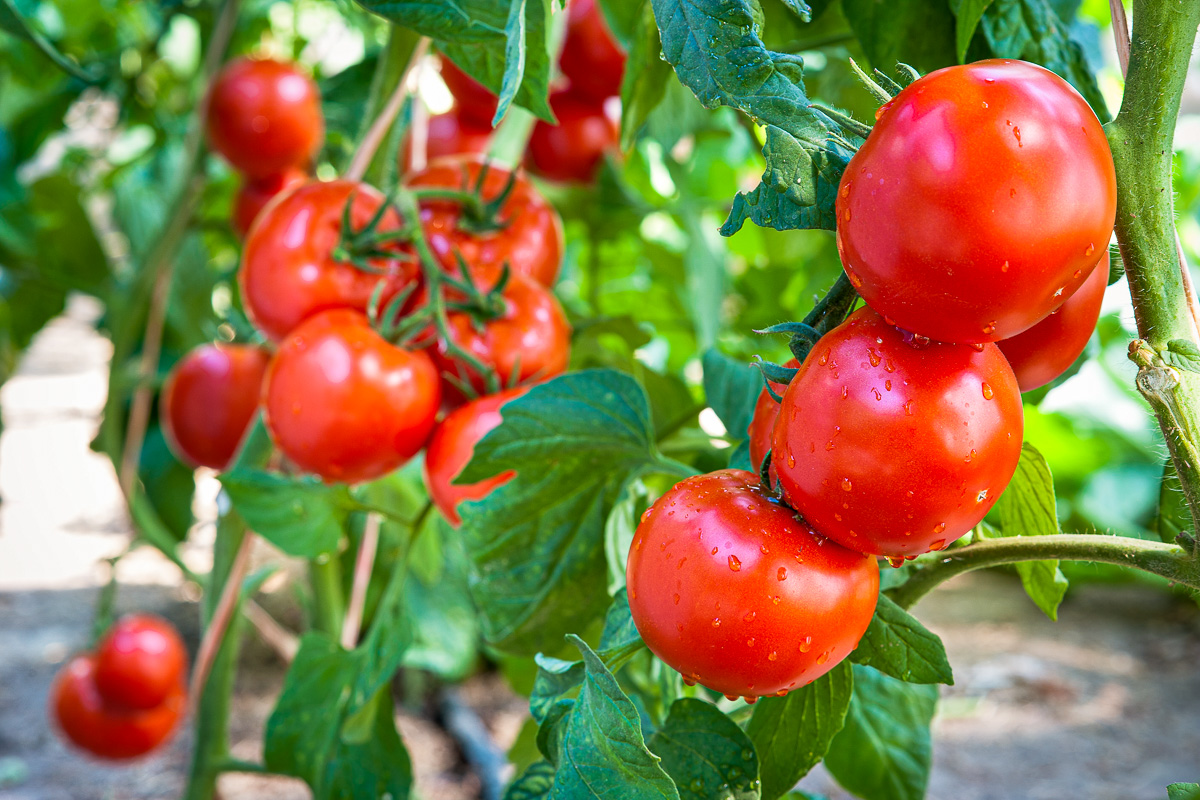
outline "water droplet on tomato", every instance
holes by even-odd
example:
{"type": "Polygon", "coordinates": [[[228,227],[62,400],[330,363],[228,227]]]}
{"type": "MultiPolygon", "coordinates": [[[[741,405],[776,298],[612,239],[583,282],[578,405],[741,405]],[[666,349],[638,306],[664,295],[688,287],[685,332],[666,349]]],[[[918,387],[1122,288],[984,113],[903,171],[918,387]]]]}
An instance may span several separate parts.
{"type": "Polygon", "coordinates": [[[984,343],[972,343],[971,346],[976,352],[983,352],[985,348],[984,343]]]}
{"type": "Polygon", "coordinates": [[[735,555],[731,554],[728,558],[728,565],[731,571],[735,571],[736,572],[740,570],[741,564],[740,559],[735,555]]]}
{"type": "Polygon", "coordinates": [[[689,687],[693,687],[696,685],[696,681],[692,680],[688,678],[683,678],[683,683],[689,687]]]}
{"type": "Polygon", "coordinates": [[[777,661],[778,656],[776,651],[771,651],[768,655],[768,661],[777,661]]]}
{"type": "Polygon", "coordinates": [[[787,577],[787,572],[786,568],[781,566],[777,571],[777,580],[783,582],[787,577]]]}
{"type": "Polygon", "coordinates": [[[907,400],[903,405],[904,410],[906,415],[913,416],[913,408],[914,400],[907,400]]]}
{"type": "Polygon", "coordinates": [[[751,637],[746,640],[746,643],[747,647],[753,647],[755,643],[755,638],[751,637]]]}
{"type": "Polygon", "coordinates": [[[1021,136],[1019,126],[1013,126],[1013,132],[1019,147],[1023,147],[1021,140],[1021,136]]]}
{"type": "Polygon", "coordinates": [[[765,555],[769,554],[769,550],[766,544],[764,544],[766,543],[760,544],[760,551],[765,555]]]}
{"type": "Polygon", "coordinates": [[[828,662],[830,655],[830,651],[825,651],[817,656],[816,662],[818,665],[822,665],[828,662]]]}
{"type": "Polygon", "coordinates": [[[878,389],[873,387],[871,390],[877,401],[881,401],[882,396],[878,389]]]}
{"type": "Polygon", "coordinates": [[[839,195],[843,198],[848,197],[850,191],[851,183],[850,181],[845,181],[842,185],[839,191],[839,195]]]}
{"type": "Polygon", "coordinates": [[[799,648],[800,652],[807,652],[811,649],[812,643],[812,636],[806,636],[800,640],[798,648],[799,648]]]}
{"type": "Polygon", "coordinates": [[[939,534],[945,531],[946,525],[944,522],[939,522],[933,529],[933,534],[939,534]]]}
{"type": "Polygon", "coordinates": [[[940,539],[932,543],[931,550],[936,551],[943,550],[946,546],[947,543],[945,539],[940,539]]]}
{"type": "Polygon", "coordinates": [[[1001,265],[1000,269],[1002,273],[1006,273],[1010,268],[1010,264],[1007,260],[1001,265]]]}
{"type": "Polygon", "coordinates": [[[712,627],[716,628],[720,626],[721,622],[722,621],[718,618],[714,618],[712,622],[712,627]]]}
{"type": "Polygon", "coordinates": [[[818,365],[822,366],[827,365],[831,351],[827,348],[821,355],[818,361],[818,365]]]}
{"type": "Polygon", "coordinates": [[[891,391],[892,389],[892,384],[891,380],[886,380],[885,383],[885,390],[887,391],[891,391]]]}
{"type": "Polygon", "coordinates": [[[789,453],[787,461],[789,468],[795,468],[796,460],[794,454],[789,453]]]}
{"type": "Polygon", "coordinates": [[[716,555],[718,552],[718,547],[714,546],[711,551],[710,555],[716,555]]]}
{"type": "Polygon", "coordinates": [[[1095,251],[1095,247],[1093,243],[1089,243],[1089,244],[1084,254],[1086,256],[1091,256],[1095,251]]]}
{"type": "Polygon", "coordinates": [[[868,348],[868,357],[871,367],[878,367],[881,362],[881,357],[875,352],[874,348],[868,348]]]}
{"type": "Polygon", "coordinates": [[[996,321],[991,321],[983,326],[982,331],[985,335],[990,335],[994,333],[996,329],[996,321]]]}
{"type": "Polygon", "coordinates": [[[853,270],[847,267],[845,271],[850,282],[855,289],[861,288],[863,284],[862,278],[853,270]]]}
{"type": "Polygon", "coordinates": [[[841,487],[843,491],[850,492],[853,487],[851,479],[848,477],[844,477],[841,482],[841,487]]]}
{"type": "Polygon", "coordinates": [[[904,563],[904,559],[901,557],[894,556],[890,556],[886,558],[888,562],[893,568],[898,568],[904,563]]]}
{"type": "Polygon", "coordinates": [[[994,391],[990,384],[986,382],[982,382],[982,394],[985,400],[992,400],[994,396],[994,391]]]}

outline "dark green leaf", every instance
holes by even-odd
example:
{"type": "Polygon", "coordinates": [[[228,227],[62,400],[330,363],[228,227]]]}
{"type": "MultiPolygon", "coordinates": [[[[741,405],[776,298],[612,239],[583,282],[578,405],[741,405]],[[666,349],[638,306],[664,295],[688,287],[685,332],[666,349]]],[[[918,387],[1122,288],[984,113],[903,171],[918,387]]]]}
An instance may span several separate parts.
{"type": "Polygon", "coordinates": [[[903,681],[926,684],[939,683],[953,685],[953,675],[942,643],[939,637],[927,629],[914,617],[885,595],[881,594],[872,620],[866,632],[849,658],[856,663],[871,666],[886,674],[903,681]]]}
{"type": "Polygon", "coordinates": [[[698,699],[682,698],[674,702],[664,726],[653,734],[648,743],[650,750],[662,759],[662,767],[674,781],[682,800],[707,800],[718,797],[733,800],[755,800],[759,799],[758,759],[752,742],[737,724],[711,704],[698,699]]]}
{"type": "Polygon", "coordinates": [[[179,462],[168,447],[160,425],[154,424],[147,431],[138,464],[138,473],[148,499],[167,529],[180,541],[184,539],[194,521],[192,513],[192,501],[195,490],[195,473],[191,468],[179,462]]]}
{"type": "Polygon", "coordinates": [[[812,10],[805,0],[782,0],[783,4],[793,13],[805,22],[810,22],[812,18],[812,10]]]}
{"type": "Polygon", "coordinates": [[[950,5],[956,17],[955,37],[956,47],[956,52],[959,63],[964,63],[966,59],[966,53],[983,14],[992,0],[950,0],[950,5]]]}
{"type": "Polygon", "coordinates": [[[825,758],[825,766],[840,784],[855,795],[873,800],[923,800],[928,782],[932,752],[929,726],[935,710],[938,696],[937,687],[916,685],[896,680],[870,668],[856,665],[854,669],[854,692],[844,727],[834,739],[825,758]]]}
{"type": "Polygon", "coordinates": [[[927,0],[844,0],[843,5],[847,17],[871,64],[885,73],[890,73],[899,62],[907,63],[924,72],[955,64],[955,20],[947,3],[927,0]]]}
{"type": "Polygon", "coordinates": [[[622,110],[620,138],[621,149],[627,151],[632,148],[638,133],[651,113],[664,98],[671,73],[670,65],[661,58],[661,43],[650,0],[643,0],[626,65],[621,88],[622,110]]]}
{"type": "Polygon", "coordinates": [[[429,671],[445,680],[462,680],[470,673],[477,660],[480,636],[477,614],[470,598],[469,583],[469,563],[463,550],[460,536],[438,515],[431,513],[409,556],[410,575],[405,585],[404,613],[413,621],[414,639],[404,654],[403,663],[407,667],[429,671]]]}
{"type": "Polygon", "coordinates": [[[1179,339],[1168,341],[1166,351],[1162,353],[1163,360],[1168,364],[1178,369],[1195,373],[1200,373],[1200,347],[1190,341],[1179,339]]]}
{"type": "Polygon", "coordinates": [[[774,800],[787,792],[817,763],[824,757],[834,737],[842,727],[854,692],[854,679],[849,662],[842,662],[821,678],[780,698],[764,698],[758,701],[747,728],[748,737],[754,742],[759,758],[763,800],[774,800]]]}
{"type": "Polygon", "coordinates": [[[757,400],[763,388],[763,382],[760,372],[751,365],[731,358],[711,348],[702,355],[703,381],[707,401],[725,426],[730,437],[736,440],[745,440],[757,400]]]}
{"type": "Polygon", "coordinates": [[[503,800],[544,800],[548,798],[553,787],[555,768],[552,764],[546,761],[537,761],[528,767],[523,774],[510,785],[503,796],[503,800]]]}
{"type": "Polygon", "coordinates": [[[1168,800],[1200,800],[1200,784],[1194,783],[1175,783],[1167,786],[1168,796],[1168,800]]]}
{"type": "Polygon", "coordinates": [[[311,558],[333,552],[341,539],[349,512],[359,507],[345,485],[326,485],[315,477],[287,477],[253,469],[236,469],[219,477],[229,495],[234,507],[254,531],[290,555],[311,558]]]}

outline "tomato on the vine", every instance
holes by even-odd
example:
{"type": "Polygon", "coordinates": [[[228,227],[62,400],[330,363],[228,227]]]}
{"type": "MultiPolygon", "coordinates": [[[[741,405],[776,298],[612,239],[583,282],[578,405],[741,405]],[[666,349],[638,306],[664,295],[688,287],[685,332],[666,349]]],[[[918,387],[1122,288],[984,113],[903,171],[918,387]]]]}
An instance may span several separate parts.
{"type": "Polygon", "coordinates": [[[158,747],[170,736],[184,713],[186,693],[182,682],[176,684],[161,703],[148,709],[130,708],[108,702],[96,686],[95,663],[91,655],[82,655],[71,660],[60,672],[51,693],[51,711],[62,733],[75,745],[99,757],[114,760],[125,760],[144,755],[158,747]]]}
{"type": "Polygon", "coordinates": [[[172,449],[186,464],[225,470],[235,455],[257,410],[269,354],[259,346],[217,343],[197,346],[175,365],[165,382],[160,399],[160,410],[163,432],[172,449]]]}
{"type": "Polygon", "coordinates": [[[1009,482],[1017,466],[1022,444],[1023,412],[1015,375],[995,344],[961,345],[932,342],[897,329],[869,308],[861,308],[814,346],[784,395],[775,429],[772,460],[784,498],[815,528],[838,543],[862,552],[897,557],[938,550],[965,534],[985,516],[1009,482]]]}
{"type": "MultiPolygon", "coordinates": [[[[482,156],[487,152],[491,140],[492,130],[489,126],[480,126],[461,112],[460,107],[455,106],[452,110],[429,118],[426,135],[426,162],[435,161],[444,158],[463,155],[482,156]]],[[[402,145],[401,168],[404,173],[412,172],[412,133],[406,136],[402,145]]]]}
{"type": "MultiPolygon", "coordinates": [[[[381,309],[399,292],[419,280],[419,270],[407,244],[388,244],[386,250],[397,253],[395,258],[368,257],[369,271],[337,258],[336,249],[349,232],[343,231],[342,220],[346,202],[351,201],[350,222],[356,232],[366,227],[385,201],[383,194],[367,184],[340,180],[327,182],[314,181],[296,188],[265,209],[246,240],[238,277],[245,310],[256,327],[277,342],[309,317],[326,309],[343,308],[365,311],[381,280],[388,282],[380,298],[381,309]]],[[[398,215],[388,208],[376,228],[380,234],[402,227],[398,215]]]]}
{"type": "Polygon", "coordinates": [[[231,62],[217,75],[210,90],[207,113],[207,131],[211,146],[249,179],[264,179],[293,167],[306,167],[321,147],[325,130],[320,93],[314,82],[293,65],[267,59],[242,58],[231,62]]]}
{"type": "Polygon", "coordinates": [[[447,57],[443,55],[439,57],[441,77],[454,97],[460,114],[477,126],[490,128],[493,119],[498,107],[498,99],[496,95],[457,66],[447,57]]]}
{"type": "Polygon", "coordinates": [[[725,470],[684,480],[660,498],[641,518],[629,553],[626,574],[630,608],[636,627],[650,650],[687,679],[730,696],[763,696],[785,693],[817,679],[849,655],[870,623],[878,598],[879,572],[877,560],[827,540],[763,490],[754,474],[738,470],[725,470]]]}
{"type": "MultiPolygon", "coordinates": [[[[773,432],[779,413],[780,404],[765,388],[761,391],[755,406],[752,418],[747,430],[750,460],[755,471],[759,470],[767,453],[772,447],[773,432]]],[[[782,397],[787,388],[786,384],[771,382],[771,387],[777,396],[782,397]]],[[[789,368],[797,368],[800,364],[793,358],[783,365],[789,368]]]]}
{"type": "Polygon", "coordinates": [[[519,387],[496,394],[478,398],[451,412],[437,426],[427,446],[424,464],[425,483],[433,502],[451,524],[456,527],[462,522],[456,507],[463,501],[481,499],[514,476],[516,472],[508,471],[482,481],[466,485],[454,484],[454,480],[471,459],[476,444],[502,421],[502,406],[525,393],[529,387],[519,387]]]}
{"type": "Polygon", "coordinates": [[[938,341],[966,343],[990,342],[1014,336],[1046,316],[1081,286],[1108,244],[1113,228],[1116,203],[1115,171],[1104,130],[1087,102],[1064,80],[1042,67],[1018,61],[992,60],[938,70],[915,81],[882,107],[873,130],[844,171],[836,201],[837,243],[847,275],[870,306],[902,328],[938,341]]]}
{"type": "Polygon", "coordinates": [[[107,702],[135,709],[151,709],[161,704],[184,684],[187,666],[187,653],[181,637],[170,623],[154,615],[136,614],[123,617],[108,631],[97,647],[94,656],[94,674],[96,687],[107,702]]]}
{"type": "Polygon", "coordinates": [[[433,428],[441,397],[437,371],[427,353],[394,346],[372,329],[366,316],[349,308],[321,312],[298,327],[281,344],[268,369],[263,399],[265,422],[276,445],[295,465],[330,482],[356,483],[379,477],[401,466],[422,448],[433,428]]]}
{"type": "Polygon", "coordinates": [[[568,17],[566,34],[559,62],[562,73],[570,82],[570,91],[578,97],[601,101],[620,92],[626,57],[613,38],[599,5],[593,0],[570,0],[567,6],[568,17]]]}
{"type": "Polygon", "coordinates": [[[562,224],[557,212],[522,174],[472,156],[440,159],[406,180],[409,189],[473,193],[483,170],[487,170],[478,193],[479,208],[474,210],[455,199],[426,198],[421,201],[421,221],[430,247],[448,272],[459,273],[458,258],[462,258],[475,280],[487,286],[494,285],[506,264],[512,273],[528,276],[545,286],[552,286],[557,278],[563,251],[562,224]],[[510,192],[496,210],[484,208],[498,200],[506,189],[510,192]]]}
{"type": "Polygon", "coordinates": [[[1014,337],[996,342],[1013,369],[1022,392],[1031,391],[1052,381],[1064,373],[1083,352],[1096,326],[1109,276],[1109,256],[1106,249],[1104,255],[1084,284],[1061,306],[1037,324],[1014,337]]]}
{"type": "Polygon", "coordinates": [[[618,124],[606,111],[602,103],[576,97],[569,90],[552,93],[549,102],[559,124],[553,125],[542,120],[537,121],[530,138],[525,160],[526,166],[534,173],[554,181],[587,183],[594,179],[606,153],[616,151],[619,139],[618,124]]]}
{"type": "Polygon", "coordinates": [[[239,238],[245,238],[255,220],[264,207],[274,198],[285,191],[307,180],[307,175],[304,170],[294,167],[259,180],[248,180],[243,182],[235,196],[231,218],[231,223],[239,238]]]}

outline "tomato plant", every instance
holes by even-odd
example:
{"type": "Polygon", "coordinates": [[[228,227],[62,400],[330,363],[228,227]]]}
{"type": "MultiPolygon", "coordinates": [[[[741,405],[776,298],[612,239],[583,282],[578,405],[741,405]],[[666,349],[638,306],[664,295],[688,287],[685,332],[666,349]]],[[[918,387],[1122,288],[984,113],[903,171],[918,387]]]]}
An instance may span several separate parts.
{"type": "Polygon", "coordinates": [[[555,125],[542,120],[537,123],[530,138],[526,159],[527,166],[537,174],[554,181],[587,183],[593,180],[606,154],[615,151],[618,138],[618,125],[609,115],[602,104],[590,99],[577,97],[568,90],[551,95],[549,103],[558,121],[555,125]]]}

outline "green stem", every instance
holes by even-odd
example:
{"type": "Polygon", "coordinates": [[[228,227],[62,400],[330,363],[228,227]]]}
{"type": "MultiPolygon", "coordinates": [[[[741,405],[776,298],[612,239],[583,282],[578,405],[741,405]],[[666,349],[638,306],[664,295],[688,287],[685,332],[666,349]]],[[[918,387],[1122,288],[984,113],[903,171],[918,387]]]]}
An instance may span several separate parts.
{"type": "Polygon", "coordinates": [[[345,600],[342,581],[340,560],[333,554],[322,560],[314,560],[310,562],[309,570],[314,596],[315,617],[313,626],[336,640],[340,638],[341,625],[345,615],[345,600]]]}
{"type": "Polygon", "coordinates": [[[1155,574],[1200,591],[1200,560],[1179,546],[1120,536],[1077,534],[1053,535],[992,539],[938,553],[938,560],[919,569],[903,584],[888,591],[892,599],[903,607],[909,608],[937,585],[957,575],[977,569],[1027,561],[1059,559],[1105,563],[1131,567],[1155,574]]]}
{"type": "MultiPolygon", "coordinates": [[[[415,32],[398,25],[391,25],[388,41],[378,59],[356,141],[361,143],[395,91],[404,75],[413,52],[421,37],[415,32]]],[[[366,181],[376,186],[385,185],[389,173],[394,170],[396,165],[388,161],[396,156],[386,146],[374,154],[365,174],[366,181]]]]}

